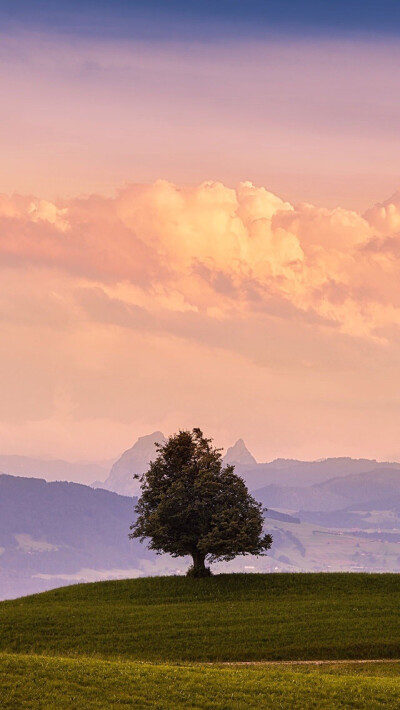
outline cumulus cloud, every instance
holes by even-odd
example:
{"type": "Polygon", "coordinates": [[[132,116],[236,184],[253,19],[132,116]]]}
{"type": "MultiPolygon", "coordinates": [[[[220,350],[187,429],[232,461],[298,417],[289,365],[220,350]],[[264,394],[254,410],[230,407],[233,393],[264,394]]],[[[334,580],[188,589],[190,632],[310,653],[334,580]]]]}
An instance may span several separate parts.
{"type": "Polygon", "coordinates": [[[387,235],[400,232],[400,191],[397,191],[387,200],[382,203],[378,203],[366,212],[365,217],[371,226],[381,234],[387,235]]]}
{"type": "Polygon", "coordinates": [[[19,451],[63,455],[62,440],[69,451],[112,455],[138,435],[156,428],[167,430],[197,422],[226,437],[260,435],[265,417],[275,438],[274,454],[321,456],[339,451],[336,447],[315,449],[315,420],[319,419],[319,441],[326,443],[330,436],[348,442],[347,454],[367,455],[364,445],[379,428],[385,403],[385,447],[397,425],[389,416],[394,407],[392,383],[398,379],[400,312],[399,228],[400,200],[395,196],[362,215],[352,211],[291,204],[263,188],[244,182],[235,189],[211,181],[195,187],[179,187],[163,180],[150,185],[126,185],[111,198],[99,195],[49,202],[33,196],[0,196],[0,318],[2,326],[0,345],[0,435],[3,451],[19,446],[19,451]],[[366,425],[353,446],[349,432],[354,411],[366,425]],[[296,448],[282,450],[278,444],[289,439],[296,448]],[[80,421],[91,438],[77,436],[80,421]]]}
{"type": "Polygon", "coordinates": [[[34,197],[0,197],[0,254],[3,265],[58,269],[76,279],[107,287],[109,296],[137,308],[144,307],[154,315],[170,311],[197,311],[212,319],[228,319],[239,315],[249,317],[264,312],[283,318],[299,319],[337,328],[346,334],[374,338],[379,329],[400,321],[400,303],[397,293],[400,211],[400,194],[362,215],[340,208],[330,210],[306,204],[292,205],[267,190],[245,182],[233,190],[220,183],[207,182],[195,187],[180,188],[166,181],[158,181],[154,184],[125,186],[112,199],[96,196],[65,201],[55,204],[34,197]]]}

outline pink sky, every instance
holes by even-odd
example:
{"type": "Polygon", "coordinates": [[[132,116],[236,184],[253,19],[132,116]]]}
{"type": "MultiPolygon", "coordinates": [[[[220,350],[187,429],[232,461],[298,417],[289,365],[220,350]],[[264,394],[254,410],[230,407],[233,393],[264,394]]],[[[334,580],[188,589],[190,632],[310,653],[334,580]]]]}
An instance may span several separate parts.
{"type": "Polygon", "coordinates": [[[400,183],[400,145],[398,127],[400,123],[400,47],[396,40],[293,39],[223,42],[131,42],[10,33],[0,37],[0,92],[3,97],[0,130],[2,165],[0,191],[30,193],[49,199],[93,192],[111,195],[123,182],[151,182],[163,178],[184,186],[208,180],[217,180],[233,187],[246,179],[265,186],[293,202],[306,201],[331,207],[339,205],[361,210],[392,193],[400,183]]]}
{"type": "Polygon", "coordinates": [[[7,71],[0,72],[0,92],[8,98],[2,107],[0,199],[0,316],[3,330],[0,345],[0,452],[98,459],[117,456],[139,436],[160,428],[167,434],[181,427],[200,426],[223,447],[242,436],[259,461],[281,456],[305,458],[344,455],[399,459],[400,293],[400,194],[395,192],[400,183],[400,102],[399,47],[389,44],[338,41],[217,44],[90,42],[25,35],[2,37],[0,53],[7,71]]]}
{"type": "Polygon", "coordinates": [[[185,189],[163,180],[152,184],[125,186],[113,198],[97,196],[51,202],[31,197],[3,197],[0,201],[0,313],[2,318],[0,428],[1,451],[97,458],[116,455],[140,435],[159,428],[168,433],[180,427],[201,426],[224,446],[242,435],[260,460],[281,456],[317,457],[344,454],[391,458],[400,456],[397,448],[400,308],[399,265],[400,193],[362,215],[342,208],[320,208],[304,203],[296,206],[246,181],[234,190],[214,181],[185,189]]]}

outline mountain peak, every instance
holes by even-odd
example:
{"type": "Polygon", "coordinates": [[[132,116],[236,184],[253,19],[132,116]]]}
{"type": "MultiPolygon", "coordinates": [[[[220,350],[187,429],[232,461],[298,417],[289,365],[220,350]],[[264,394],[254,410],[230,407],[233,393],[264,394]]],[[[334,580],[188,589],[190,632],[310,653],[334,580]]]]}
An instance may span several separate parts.
{"type": "Polygon", "coordinates": [[[224,463],[227,464],[252,465],[256,465],[257,461],[247,448],[243,439],[239,438],[233,446],[229,447],[223,459],[224,463]]]}
{"type": "Polygon", "coordinates": [[[156,431],[151,434],[142,436],[138,438],[134,445],[129,449],[122,455],[128,454],[129,452],[133,453],[138,454],[144,451],[146,452],[150,448],[152,451],[154,448],[156,443],[162,444],[165,440],[164,434],[160,431],[156,431]]]}
{"type": "Polygon", "coordinates": [[[101,487],[125,495],[138,495],[140,492],[140,482],[132,477],[136,475],[142,475],[148,468],[150,461],[155,459],[157,455],[156,447],[156,443],[161,444],[166,441],[162,431],[157,431],[150,434],[139,437],[133,446],[125,451],[112,467],[108,477],[101,487]]]}

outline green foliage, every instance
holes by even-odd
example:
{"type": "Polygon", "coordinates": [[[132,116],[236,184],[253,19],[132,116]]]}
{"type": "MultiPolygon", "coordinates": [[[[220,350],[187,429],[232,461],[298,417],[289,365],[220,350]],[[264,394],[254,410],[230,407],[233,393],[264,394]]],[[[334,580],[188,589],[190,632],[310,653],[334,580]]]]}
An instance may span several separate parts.
{"type": "Polygon", "coordinates": [[[142,479],[142,493],[136,508],[137,520],[131,527],[131,537],[150,540],[149,548],[160,552],[165,552],[177,557],[191,555],[194,561],[189,574],[194,577],[210,575],[204,563],[219,560],[229,561],[242,554],[263,555],[273,542],[271,536],[263,533],[263,522],[262,507],[249,493],[243,480],[235,474],[233,465],[223,467],[220,451],[212,446],[211,440],[204,437],[200,429],[182,431],[170,437],[163,445],[158,447],[158,456],[142,479]]]}
{"type": "Polygon", "coordinates": [[[400,705],[400,689],[398,679],[400,664],[316,667],[307,666],[283,668],[255,666],[237,667],[224,667],[153,665],[129,662],[107,662],[97,659],[68,659],[31,656],[9,656],[0,654],[0,707],[4,710],[104,710],[112,708],[163,710],[332,710],[397,710],[400,705]]]}
{"type": "Polygon", "coordinates": [[[197,580],[184,577],[160,577],[77,585],[0,604],[0,651],[66,656],[80,655],[113,659],[165,662],[290,660],[303,659],[400,658],[400,576],[395,574],[247,574],[215,575],[210,578],[197,580]]]}

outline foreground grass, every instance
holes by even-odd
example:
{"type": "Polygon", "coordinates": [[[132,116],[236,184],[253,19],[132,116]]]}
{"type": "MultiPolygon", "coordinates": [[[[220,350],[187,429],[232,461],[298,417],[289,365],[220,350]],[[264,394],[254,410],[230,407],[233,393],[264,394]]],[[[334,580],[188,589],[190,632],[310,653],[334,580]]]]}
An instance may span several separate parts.
{"type": "Polygon", "coordinates": [[[108,662],[92,659],[82,660],[72,659],[0,654],[0,707],[5,710],[104,710],[110,708],[134,708],[160,710],[297,710],[379,709],[396,710],[400,707],[400,683],[398,679],[400,665],[396,663],[376,666],[306,667],[224,667],[153,665],[134,662],[108,662]]]}
{"type": "Polygon", "coordinates": [[[400,658],[400,579],[399,575],[331,574],[256,574],[252,575],[219,575],[204,581],[177,577],[152,578],[79,585],[0,604],[0,651],[65,656],[79,656],[163,662],[300,659],[400,658]]]}

